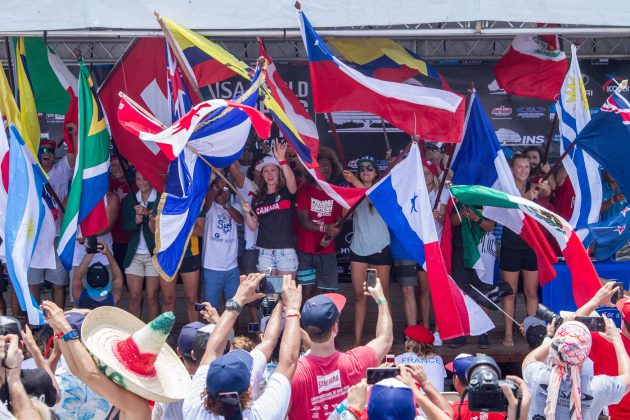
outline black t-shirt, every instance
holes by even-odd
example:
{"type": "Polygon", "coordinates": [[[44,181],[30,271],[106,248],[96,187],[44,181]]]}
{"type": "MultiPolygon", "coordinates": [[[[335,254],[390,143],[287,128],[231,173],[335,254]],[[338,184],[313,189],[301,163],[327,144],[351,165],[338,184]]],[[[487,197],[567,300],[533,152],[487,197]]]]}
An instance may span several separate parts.
{"type": "Polygon", "coordinates": [[[256,245],[261,248],[272,249],[276,249],[295,248],[295,243],[292,228],[292,219],[294,211],[294,207],[295,195],[291,194],[285,186],[277,193],[264,195],[260,198],[255,200],[254,209],[258,217],[259,229],[256,245]]]}

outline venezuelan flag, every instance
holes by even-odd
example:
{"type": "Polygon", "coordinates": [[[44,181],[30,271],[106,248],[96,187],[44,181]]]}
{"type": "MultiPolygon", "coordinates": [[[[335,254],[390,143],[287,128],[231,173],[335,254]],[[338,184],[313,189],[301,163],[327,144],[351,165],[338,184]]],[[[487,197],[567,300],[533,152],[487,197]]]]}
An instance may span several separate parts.
{"type": "Polygon", "coordinates": [[[411,51],[392,40],[387,38],[329,38],[328,41],[348,60],[360,71],[365,75],[379,79],[396,82],[404,82],[412,78],[419,76],[437,81],[443,89],[451,90],[443,76],[434,69],[431,65],[411,51]]]}
{"type": "Polygon", "coordinates": [[[228,52],[217,44],[209,40],[201,35],[179,25],[167,18],[161,17],[166,26],[173,36],[181,53],[186,59],[188,69],[194,76],[199,87],[203,87],[223,81],[236,75],[251,79],[250,73],[254,73],[251,68],[228,52]]]}
{"type": "Polygon", "coordinates": [[[26,52],[24,42],[24,38],[20,37],[17,41],[16,48],[16,62],[17,84],[17,100],[20,111],[20,119],[22,131],[26,145],[34,156],[38,156],[40,139],[40,129],[37,111],[33,92],[28,70],[26,59],[26,52]]]}

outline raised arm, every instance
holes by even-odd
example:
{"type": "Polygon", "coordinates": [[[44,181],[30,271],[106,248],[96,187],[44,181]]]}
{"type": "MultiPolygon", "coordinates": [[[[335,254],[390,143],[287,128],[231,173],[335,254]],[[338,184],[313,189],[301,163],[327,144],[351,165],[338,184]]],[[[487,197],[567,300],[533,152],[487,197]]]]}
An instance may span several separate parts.
{"type": "Polygon", "coordinates": [[[282,314],[284,307],[283,302],[279,301],[276,305],[266,326],[261,343],[256,346],[256,349],[262,352],[268,361],[275,347],[281,333],[282,325],[282,314]]]}
{"type": "Polygon", "coordinates": [[[295,194],[297,190],[297,185],[294,173],[286,161],[285,158],[287,147],[287,143],[281,144],[278,142],[275,142],[273,152],[280,165],[282,171],[286,180],[286,186],[291,194],[295,194]]]}
{"type": "Polygon", "coordinates": [[[285,327],[280,347],[279,362],[276,372],[285,376],[289,382],[292,380],[297,364],[301,339],[300,320],[300,310],[302,298],[302,290],[301,286],[297,286],[291,275],[283,275],[282,301],[286,308],[285,327]]]}
{"type": "Polygon", "coordinates": [[[93,258],[94,254],[86,254],[80,264],[74,272],[73,277],[73,285],[72,292],[74,301],[76,305],[83,290],[83,277],[86,276],[90,263],[93,258]]]}
{"type": "Polygon", "coordinates": [[[600,333],[607,341],[611,342],[615,350],[618,366],[618,377],[625,383],[626,394],[630,389],[630,358],[627,353],[621,337],[620,330],[614,325],[613,321],[604,315],[603,315],[606,325],[606,329],[605,333],[600,333]]]}
{"type": "Polygon", "coordinates": [[[124,279],[122,272],[119,266],[107,245],[101,242],[103,249],[97,252],[104,254],[107,258],[110,269],[111,269],[113,278],[111,280],[111,293],[113,297],[115,306],[119,302],[122,294],[123,283],[124,279]]]}
{"type": "Polygon", "coordinates": [[[377,359],[380,361],[384,359],[391,347],[393,342],[393,324],[387,300],[385,297],[381,284],[380,279],[377,278],[375,287],[369,287],[367,292],[363,292],[367,295],[371,295],[377,304],[378,306],[378,316],[376,328],[376,337],[366,345],[375,351],[377,355],[377,359]]]}
{"type": "Polygon", "coordinates": [[[14,416],[20,420],[25,419],[39,419],[40,416],[26,392],[21,380],[21,366],[23,359],[23,355],[19,347],[19,337],[16,335],[7,335],[5,336],[0,336],[4,350],[3,364],[5,372],[5,380],[8,390],[9,398],[14,416]]]}
{"type": "Polygon", "coordinates": [[[453,412],[449,403],[437,390],[430,382],[426,374],[420,365],[400,365],[400,375],[396,378],[404,383],[412,390],[415,402],[430,419],[453,419],[453,412]],[[420,387],[425,393],[424,395],[417,386],[416,383],[418,383],[420,387]]]}
{"type": "Polygon", "coordinates": [[[615,287],[615,282],[606,282],[590,300],[582,306],[575,311],[575,316],[589,316],[600,305],[602,305],[610,307],[614,307],[610,300],[613,295],[618,291],[618,287],[615,287]]]}
{"type": "Polygon", "coordinates": [[[239,188],[243,188],[245,179],[245,175],[239,168],[241,167],[237,159],[236,161],[231,164],[228,169],[229,173],[232,177],[234,181],[235,186],[239,188]]]}

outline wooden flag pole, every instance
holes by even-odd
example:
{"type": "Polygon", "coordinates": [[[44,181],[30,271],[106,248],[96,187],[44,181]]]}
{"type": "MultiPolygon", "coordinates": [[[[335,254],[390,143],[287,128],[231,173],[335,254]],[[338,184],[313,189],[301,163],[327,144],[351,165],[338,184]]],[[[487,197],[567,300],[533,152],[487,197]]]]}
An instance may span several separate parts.
{"type": "Polygon", "coordinates": [[[326,113],[327,119],[328,119],[332,134],[337,150],[340,159],[343,166],[347,166],[347,162],[344,155],[340,139],[336,130],[332,114],[330,113],[326,113]]]}
{"type": "MultiPolygon", "coordinates": [[[[388,137],[388,133],[386,129],[385,122],[383,118],[381,118],[381,125],[383,130],[384,138],[386,145],[386,149],[389,155],[390,153],[391,155],[391,148],[388,137]]],[[[415,113],[414,116],[415,118],[415,113]]]]}
{"type": "Polygon", "coordinates": [[[553,137],[553,135],[558,124],[558,115],[555,111],[554,116],[550,130],[546,139],[546,142],[544,151],[541,160],[541,165],[546,163],[547,162],[553,137]]]}

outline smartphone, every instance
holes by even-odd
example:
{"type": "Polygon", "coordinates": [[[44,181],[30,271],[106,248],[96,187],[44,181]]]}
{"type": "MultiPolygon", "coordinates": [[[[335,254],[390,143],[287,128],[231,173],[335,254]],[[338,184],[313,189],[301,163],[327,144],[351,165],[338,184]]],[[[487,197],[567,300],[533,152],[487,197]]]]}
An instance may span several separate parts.
{"type": "Polygon", "coordinates": [[[384,379],[390,378],[394,378],[400,374],[400,370],[396,367],[397,368],[367,368],[367,383],[372,385],[379,382],[384,379]]]}
{"type": "Polygon", "coordinates": [[[259,333],[260,331],[260,327],[258,323],[248,323],[248,332],[251,333],[259,333]]]}
{"type": "Polygon", "coordinates": [[[198,312],[203,311],[205,309],[205,305],[204,307],[203,303],[195,303],[194,306],[194,310],[198,312]]]}
{"type": "Polygon", "coordinates": [[[592,332],[605,332],[605,323],[603,317],[583,317],[577,316],[579,317],[575,317],[575,321],[580,322],[587,326],[588,330],[592,332]]]}
{"type": "Polygon", "coordinates": [[[278,276],[266,275],[259,283],[256,291],[259,293],[270,294],[279,294],[282,292],[282,288],[283,276],[278,276]]]}
{"type": "Polygon", "coordinates": [[[385,357],[385,362],[388,363],[395,363],[395,355],[393,354],[387,354],[386,359],[385,357]]]}
{"type": "Polygon", "coordinates": [[[376,269],[367,269],[366,289],[367,291],[367,288],[372,287],[372,288],[376,286],[377,273],[376,269]]]}
{"type": "Polygon", "coordinates": [[[619,287],[618,291],[611,297],[611,302],[614,304],[619,300],[623,298],[624,296],[624,290],[625,286],[623,282],[615,282],[615,287],[619,287]]]}
{"type": "Polygon", "coordinates": [[[242,410],[238,393],[234,392],[228,392],[226,393],[219,393],[218,397],[222,408],[222,414],[226,420],[242,420],[243,418],[242,410]]]}

